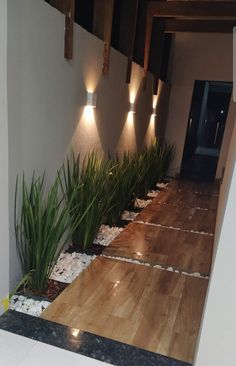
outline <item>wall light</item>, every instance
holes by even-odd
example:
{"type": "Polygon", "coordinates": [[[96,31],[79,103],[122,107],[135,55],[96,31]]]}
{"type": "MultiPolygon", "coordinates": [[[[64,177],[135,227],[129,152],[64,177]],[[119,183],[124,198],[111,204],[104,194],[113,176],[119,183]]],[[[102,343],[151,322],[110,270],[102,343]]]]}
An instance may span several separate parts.
{"type": "Polygon", "coordinates": [[[130,104],[130,112],[134,114],[135,112],[135,104],[136,103],[132,102],[130,104]]]}
{"type": "Polygon", "coordinates": [[[87,93],[87,106],[89,107],[96,108],[97,102],[97,95],[96,93],[88,92],[87,93]]]}
{"type": "Polygon", "coordinates": [[[157,115],[156,111],[156,107],[152,109],[154,110],[153,111],[152,116],[156,117],[157,115]]]}

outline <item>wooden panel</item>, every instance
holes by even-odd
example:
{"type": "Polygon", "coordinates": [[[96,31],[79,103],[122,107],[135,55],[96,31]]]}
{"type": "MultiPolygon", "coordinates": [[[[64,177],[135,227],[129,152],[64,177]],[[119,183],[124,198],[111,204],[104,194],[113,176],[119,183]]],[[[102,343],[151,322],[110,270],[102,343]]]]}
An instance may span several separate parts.
{"type": "Polygon", "coordinates": [[[210,196],[214,196],[218,197],[219,195],[219,191],[220,187],[218,183],[210,183],[198,182],[190,181],[179,179],[173,179],[168,186],[168,188],[170,188],[176,191],[181,191],[186,192],[184,191],[189,191],[200,194],[210,196]]]}
{"type": "Polygon", "coordinates": [[[73,58],[73,39],[74,29],[75,7],[75,0],[48,0],[47,2],[65,15],[65,38],[64,53],[64,57],[69,60],[73,58]]]}
{"type": "Polygon", "coordinates": [[[75,0],[67,0],[68,4],[68,7],[66,12],[65,21],[65,44],[64,57],[69,60],[73,58],[73,46],[74,30],[74,26],[75,6],[75,0]]]}
{"type": "Polygon", "coordinates": [[[148,69],[149,59],[151,43],[152,34],[153,26],[153,16],[151,11],[150,13],[150,7],[148,7],[147,12],[146,23],[145,36],[145,40],[144,59],[144,69],[143,88],[147,87],[146,86],[147,75],[148,69]]]}
{"type": "Polygon", "coordinates": [[[136,30],[137,19],[139,0],[131,0],[122,2],[121,12],[120,25],[119,46],[119,50],[125,53],[128,57],[126,77],[126,83],[130,83],[132,67],[133,56],[134,50],[134,46],[136,30]]]}
{"type": "Polygon", "coordinates": [[[43,318],[83,330],[169,356],[185,361],[192,362],[198,334],[205,295],[207,289],[208,281],[204,279],[200,279],[129,263],[111,260],[99,257],[53,302],[43,314],[43,318]]]}
{"type": "Polygon", "coordinates": [[[236,5],[235,1],[166,1],[148,2],[149,14],[153,16],[159,17],[170,18],[172,17],[177,18],[202,19],[236,19],[236,5]]]}
{"type": "Polygon", "coordinates": [[[198,207],[204,209],[217,210],[218,202],[218,196],[216,195],[204,194],[200,192],[182,189],[172,189],[170,187],[160,192],[153,202],[164,204],[169,203],[175,206],[179,206],[183,208],[187,207],[190,208],[194,208],[198,207]]]}
{"type": "Polygon", "coordinates": [[[166,21],[165,28],[165,32],[168,33],[191,32],[190,33],[198,32],[196,33],[232,33],[233,31],[233,27],[236,26],[236,20],[234,21],[219,21],[206,20],[208,21],[202,20],[186,20],[167,19],[166,21]]]}
{"type": "Polygon", "coordinates": [[[196,208],[190,208],[186,207],[184,208],[170,204],[160,205],[159,206],[153,202],[146,207],[137,217],[136,220],[150,223],[159,224],[164,226],[177,228],[185,230],[191,230],[199,232],[209,233],[213,234],[215,230],[216,212],[212,210],[203,210],[196,208]]]}
{"type": "Polygon", "coordinates": [[[137,259],[153,265],[158,264],[168,268],[170,266],[178,270],[189,273],[198,272],[204,275],[209,275],[211,266],[212,251],[214,239],[210,236],[183,232],[176,230],[155,227],[134,222],[128,225],[122,233],[107,247],[103,253],[105,255],[137,259]]]}
{"type": "Polygon", "coordinates": [[[104,41],[103,62],[102,70],[104,75],[107,75],[109,71],[109,62],[110,52],[111,40],[112,26],[113,14],[114,4],[114,0],[94,0],[94,24],[93,29],[95,34],[104,41]]]}

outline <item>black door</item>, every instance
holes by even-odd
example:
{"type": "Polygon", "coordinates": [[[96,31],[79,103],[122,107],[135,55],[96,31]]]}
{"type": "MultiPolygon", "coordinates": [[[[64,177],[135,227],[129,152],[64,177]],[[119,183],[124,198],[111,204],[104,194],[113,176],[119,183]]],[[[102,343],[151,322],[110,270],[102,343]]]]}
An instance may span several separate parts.
{"type": "Polygon", "coordinates": [[[195,81],[187,131],[181,170],[181,177],[187,179],[203,181],[214,181],[222,142],[227,118],[228,110],[232,92],[232,83],[224,82],[200,81],[195,81]]]}

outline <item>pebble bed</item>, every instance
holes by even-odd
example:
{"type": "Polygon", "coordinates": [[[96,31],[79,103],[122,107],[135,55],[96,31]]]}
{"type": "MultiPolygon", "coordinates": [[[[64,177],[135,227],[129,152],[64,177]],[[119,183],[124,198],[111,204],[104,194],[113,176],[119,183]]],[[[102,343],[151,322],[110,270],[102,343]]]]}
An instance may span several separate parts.
{"type": "Polygon", "coordinates": [[[158,196],[156,195],[158,195],[160,191],[156,190],[152,190],[148,192],[147,195],[149,198],[154,198],[158,196]]]}
{"type": "Polygon", "coordinates": [[[61,253],[61,254],[56,264],[50,277],[50,279],[69,284],[76,279],[81,272],[89,266],[92,261],[97,257],[94,254],[93,256],[74,252],[72,253],[61,253]]]}
{"type": "Polygon", "coordinates": [[[167,187],[169,183],[157,183],[156,186],[158,189],[162,189],[167,188],[167,187]]]}
{"type": "Polygon", "coordinates": [[[122,215],[122,217],[121,215],[122,220],[130,221],[134,221],[135,219],[138,215],[138,213],[137,212],[129,211],[125,210],[122,215]]]}
{"type": "Polygon", "coordinates": [[[14,310],[20,312],[34,316],[39,317],[42,313],[50,304],[50,302],[46,301],[41,301],[26,297],[22,295],[13,295],[11,299],[10,300],[9,308],[10,310],[14,310]]]}
{"type": "Polygon", "coordinates": [[[148,199],[149,200],[140,199],[136,198],[134,203],[134,207],[144,209],[142,208],[148,207],[146,206],[152,202],[152,200],[148,199]]]}
{"type": "Polygon", "coordinates": [[[99,244],[103,246],[108,246],[123,230],[123,228],[117,227],[111,227],[107,225],[102,225],[100,228],[96,238],[95,237],[94,244],[99,244]]]}

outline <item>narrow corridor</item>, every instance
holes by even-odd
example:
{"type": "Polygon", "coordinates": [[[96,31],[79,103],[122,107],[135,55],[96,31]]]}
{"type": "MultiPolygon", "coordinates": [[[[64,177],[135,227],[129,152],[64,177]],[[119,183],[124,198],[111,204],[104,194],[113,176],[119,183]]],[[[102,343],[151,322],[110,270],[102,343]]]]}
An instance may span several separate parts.
{"type": "Polygon", "coordinates": [[[172,181],[138,216],[135,222],[130,223],[120,235],[105,250],[52,304],[43,314],[43,318],[135,346],[179,360],[192,363],[194,356],[211,266],[211,262],[218,195],[218,186],[181,181],[172,181]]]}

